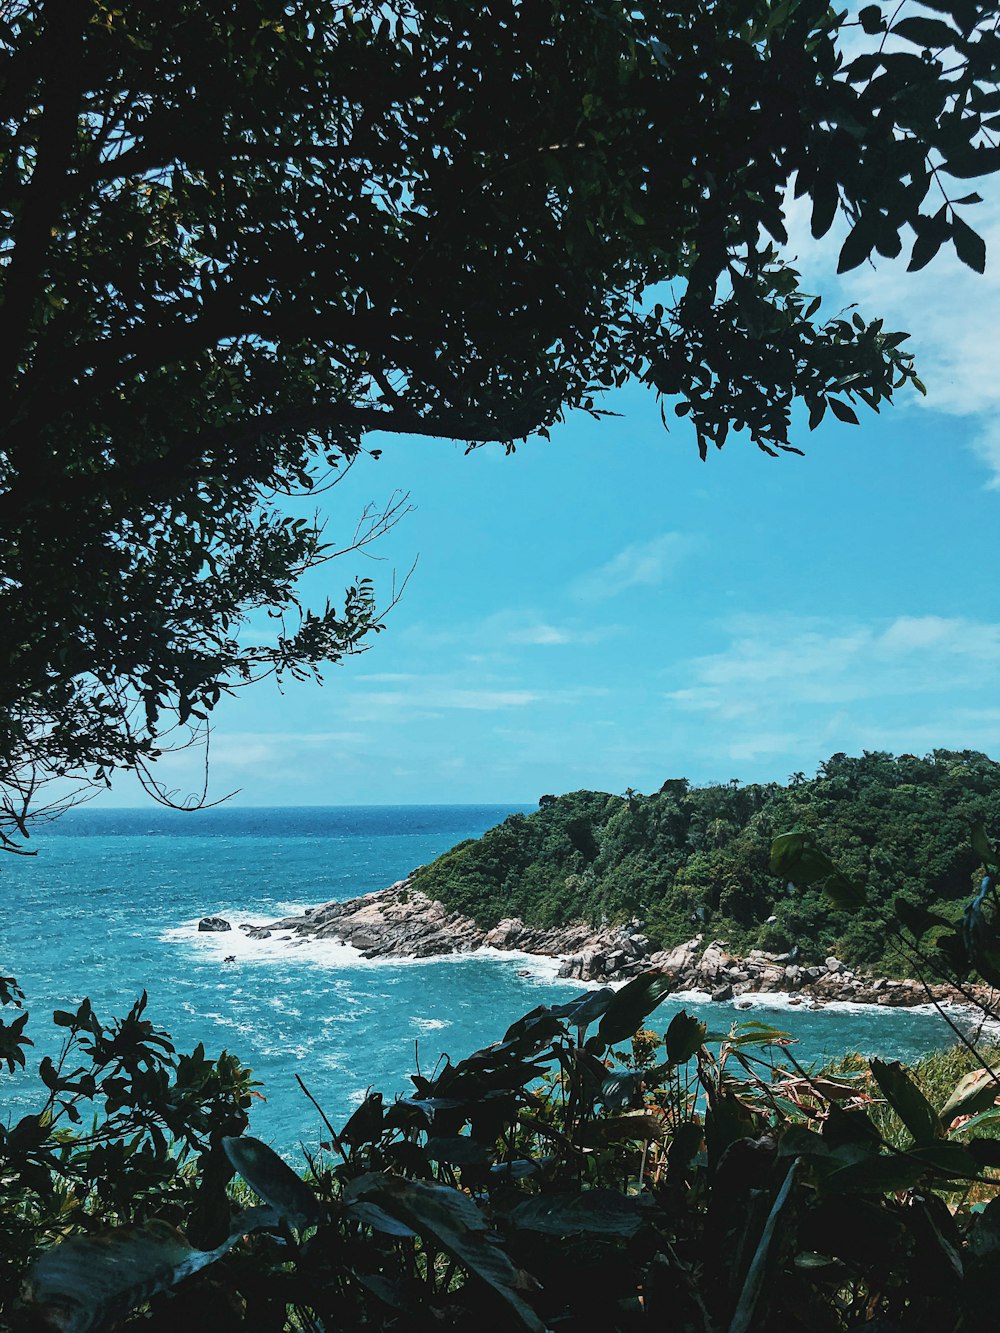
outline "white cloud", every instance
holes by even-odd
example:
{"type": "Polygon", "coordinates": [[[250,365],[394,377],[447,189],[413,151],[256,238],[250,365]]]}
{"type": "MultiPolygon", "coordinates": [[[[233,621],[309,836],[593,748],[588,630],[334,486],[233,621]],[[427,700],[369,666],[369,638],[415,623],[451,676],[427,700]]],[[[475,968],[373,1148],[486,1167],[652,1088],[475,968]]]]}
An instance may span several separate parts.
{"type": "Polygon", "coordinates": [[[576,597],[586,600],[597,600],[609,598],[629,588],[659,586],[673,572],[692,546],[691,538],[683,534],[671,532],[662,534],[648,541],[630,544],[601,566],[581,576],[575,581],[572,590],[576,597]]]}
{"type": "Polygon", "coordinates": [[[618,632],[618,626],[600,626],[583,629],[572,626],[558,626],[546,623],[535,623],[511,630],[507,636],[507,642],[513,645],[526,646],[590,646],[599,643],[618,632]]]}
{"type": "Polygon", "coordinates": [[[1000,420],[987,420],[981,424],[971,439],[971,447],[988,469],[990,473],[987,489],[1000,490],[1000,420]]]}
{"type": "Polygon", "coordinates": [[[519,630],[512,631],[508,636],[508,641],[513,644],[545,646],[565,645],[574,642],[574,635],[569,631],[545,624],[539,624],[519,630]]]}
{"type": "Polygon", "coordinates": [[[721,652],[694,659],[678,668],[682,683],[666,695],[678,721],[685,715],[700,715],[705,728],[724,730],[729,754],[736,759],[800,748],[815,752],[824,741],[838,748],[912,748],[918,745],[985,745],[996,731],[992,701],[1000,684],[1000,624],[955,617],[905,615],[886,622],[859,624],[817,620],[805,622],[786,617],[744,617],[730,625],[731,640],[721,652]],[[963,709],[954,707],[956,691],[962,691],[963,709]]]}

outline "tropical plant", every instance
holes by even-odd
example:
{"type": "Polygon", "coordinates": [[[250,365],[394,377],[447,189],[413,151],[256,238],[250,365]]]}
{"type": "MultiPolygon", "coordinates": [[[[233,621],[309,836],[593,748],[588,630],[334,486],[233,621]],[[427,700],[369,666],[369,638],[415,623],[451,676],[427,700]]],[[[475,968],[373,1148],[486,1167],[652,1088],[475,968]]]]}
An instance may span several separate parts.
{"type": "MultiPolygon", "coordinates": [[[[653,970],[616,990],[589,991],[561,1006],[539,1006],[512,1025],[498,1043],[413,1080],[413,1092],[389,1104],[372,1092],[339,1131],[327,1120],[326,1156],[309,1161],[305,1179],[263,1143],[239,1132],[213,1137],[197,1189],[149,1189],[128,1152],[116,1166],[118,1194],[109,1210],[81,1203],[9,1265],[8,1296],[18,1271],[27,1279],[7,1316],[14,1329],[176,1328],[179,1318],[231,1329],[463,1328],[476,1318],[496,1327],[636,1330],[665,1326],[695,1333],[788,1329],[972,1330],[988,1326],[999,1296],[1000,1168],[1000,1080],[988,1064],[938,1064],[914,1075],[895,1062],[851,1060],[821,1072],[800,1067],[789,1035],[753,1021],[714,1034],[681,1010],[660,1034],[649,1026],[671,982],[653,970]],[[250,1208],[218,1189],[234,1170],[262,1203],[250,1208]],[[194,1224],[207,1192],[214,1233],[193,1244],[194,1224]]],[[[6,1139],[0,1185],[23,1212],[25,1198],[45,1199],[63,1164],[93,1150],[69,1136],[36,1179],[16,1170],[29,1147],[6,1139]]],[[[93,1027],[87,1009],[61,1018],[75,1040],[93,1027]]],[[[162,1065],[164,1046],[145,1028],[146,1059],[162,1065]]],[[[23,1024],[4,1049],[23,1047],[23,1024]]]]}

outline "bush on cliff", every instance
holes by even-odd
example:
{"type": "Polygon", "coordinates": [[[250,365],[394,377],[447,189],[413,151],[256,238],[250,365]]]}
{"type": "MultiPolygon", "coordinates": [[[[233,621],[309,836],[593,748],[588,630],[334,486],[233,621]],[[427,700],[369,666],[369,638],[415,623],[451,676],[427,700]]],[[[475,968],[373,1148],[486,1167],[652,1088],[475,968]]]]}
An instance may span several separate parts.
{"type": "Polygon", "coordinates": [[[825,761],[812,781],[796,777],[788,786],[723,784],[694,788],[682,780],[668,781],[653,795],[575,792],[547,801],[531,816],[518,815],[424,867],[416,877],[416,887],[487,926],[506,916],[519,916],[532,925],[551,926],[574,920],[616,924],[639,916],[655,945],[668,948],[699,932],[725,939],[733,950],[799,948],[818,958],[834,953],[849,963],[900,975],[902,964],[889,942],[895,897],[953,918],[968,894],[979,859],[968,838],[974,823],[1000,833],[1000,765],[978,752],[936,750],[925,758],[868,751],[860,759],[838,754],[825,761]],[[853,914],[836,907],[816,886],[793,888],[770,870],[771,839],[792,827],[810,831],[848,876],[870,887],[866,904],[853,914]]]}

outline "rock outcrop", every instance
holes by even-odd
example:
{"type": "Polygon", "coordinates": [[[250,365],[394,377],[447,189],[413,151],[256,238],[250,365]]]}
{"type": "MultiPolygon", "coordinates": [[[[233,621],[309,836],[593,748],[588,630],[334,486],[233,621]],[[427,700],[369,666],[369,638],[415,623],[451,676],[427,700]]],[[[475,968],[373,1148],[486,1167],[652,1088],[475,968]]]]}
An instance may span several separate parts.
{"type": "Polygon", "coordinates": [[[226,932],[232,929],[231,923],[226,918],[206,916],[199,921],[198,926],[198,931],[209,932],[226,932]]]}
{"type": "MultiPolygon", "coordinates": [[[[797,949],[782,954],[753,949],[744,959],[729,954],[726,942],[697,936],[669,950],[653,951],[639,921],[612,928],[597,928],[581,923],[555,928],[532,927],[517,918],[505,918],[488,930],[422,893],[407,878],[386,889],[341,902],[331,902],[262,927],[241,926],[249,939],[265,939],[279,931],[282,938],[326,938],[349,944],[368,958],[423,958],[493,948],[561,959],[558,976],[586,981],[621,981],[653,967],[670,976],[675,991],[701,991],[717,1002],[733,1001],[741,1008],[740,996],[758,992],[792,994],[794,1002],[817,1006],[829,1001],[848,1001],[892,1007],[911,1006],[929,1001],[955,1002],[963,999],[947,985],[932,985],[928,991],[920,982],[857,974],[835,957],[808,964],[797,949]]],[[[222,918],[205,917],[198,930],[227,930],[231,925],[222,918]]]]}

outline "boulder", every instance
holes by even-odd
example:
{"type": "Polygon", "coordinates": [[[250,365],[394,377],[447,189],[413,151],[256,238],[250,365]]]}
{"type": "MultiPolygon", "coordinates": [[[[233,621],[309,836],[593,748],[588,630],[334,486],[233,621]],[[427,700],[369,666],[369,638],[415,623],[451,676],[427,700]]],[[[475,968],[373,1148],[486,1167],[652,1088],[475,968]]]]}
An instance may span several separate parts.
{"type": "Polygon", "coordinates": [[[484,945],[500,949],[513,949],[517,948],[525,933],[524,922],[517,918],[507,918],[502,920],[486,934],[483,940],[484,945]]]}
{"type": "Polygon", "coordinates": [[[697,966],[697,971],[700,979],[707,982],[715,982],[719,977],[720,973],[730,966],[733,961],[727,953],[725,953],[720,942],[716,941],[711,944],[705,949],[697,966]]]}
{"type": "Polygon", "coordinates": [[[211,932],[226,932],[232,929],[231,923],[225,919],[220,917],[210,917],[206,916],[199,921],[198,926],[198,931],[211,932]]]}
{"type": "Polygon", "coordinates": [[[617,950],[607,954],[604,959],[604,971],[605,975],[610,977],[617,973],[630,959],[629,955],[623,950],[617,950]]]}
{"type": "Polygon", "coordinates": [[[726,983],[712,991],[710,999],[714,1002],[724,1002],[732,999],[734,992],[732,984],[726,983]]]}
{"type": "Polygon", "coordinates": [[[693,971],[693,967],[703,936],[699,935],[692,939],[669,950],[653,954],[649,961],[653,965],[676,978],[686,976],[693,971]]]}
{"type": "Polygon", "coordinates": [[[843,964],[836,957],[831,955],[825,961],[827,973],[835,974],[843,971],[843,964]]]}

